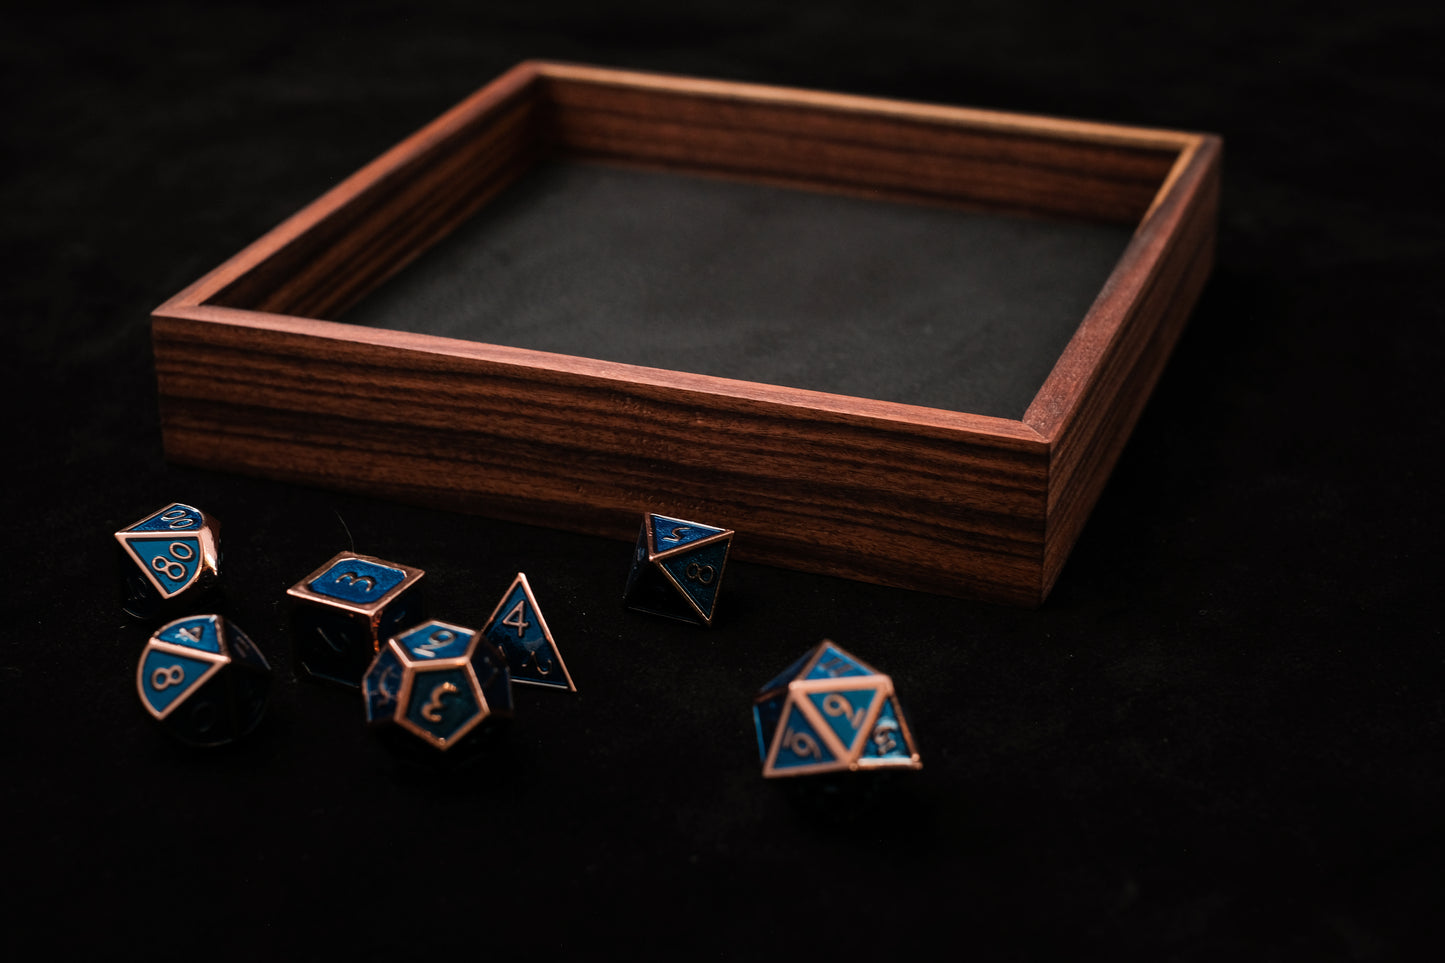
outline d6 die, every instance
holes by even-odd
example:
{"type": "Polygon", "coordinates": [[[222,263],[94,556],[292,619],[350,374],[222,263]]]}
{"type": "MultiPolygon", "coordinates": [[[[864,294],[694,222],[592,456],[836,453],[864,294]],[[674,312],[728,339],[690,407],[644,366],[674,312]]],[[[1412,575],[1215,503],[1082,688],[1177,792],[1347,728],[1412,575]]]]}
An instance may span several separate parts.
{"type": "Polygon", "coordinates": [[[142,653],[137,670],[137,689],[145,709],[177,738],[191,745],[216,745],[230,741],[252,731],[264,714],[270,679],[270,667],[257,648],[238,627],[216,614],[204,614],[171,621],[150,637],[142,653]]]}
{"type": "Polygon", "coordinates": [[[220,573],[220,522],[191,505],[170,503],[115,534],[121,558],[122,607],[132,617],[147,621],[178,615],[215,602],[220,573]]]}
{"type": "Polygon", "coordinates": [[[420,621],[424,614],[419,582],[425,573],[420,569],[372,557],[342,552],[287,590],[293,599],[292,630],[297,662],[304,675],[354,687],[360,684],[361,678],[384,641],[401,629],[420,621]]]}
{"type": "Polygon", "coordinates": [[[649,514],[644,518],[623,598],[629,608],[697,624],[711,625],[713,619],[733,531],[657,514],[649,514]]]}
{"type": "Polygon", "coordinates": [[[387,641],[366,672],[362,684],[367,720],[374,725],[403,729],[439,750],[449,750],[489,717],[509,717],[513,709],[508,669],[499,651],[474,630],[434,620],[417,626],[387,641]]]}
{"type": "Polygon", "coordinates": [[[764,686],[754,703],[754,716],[764,777],[777,777],[848,770],[917,769],[922,765],[889,678],[826,639],[764,686]]]}

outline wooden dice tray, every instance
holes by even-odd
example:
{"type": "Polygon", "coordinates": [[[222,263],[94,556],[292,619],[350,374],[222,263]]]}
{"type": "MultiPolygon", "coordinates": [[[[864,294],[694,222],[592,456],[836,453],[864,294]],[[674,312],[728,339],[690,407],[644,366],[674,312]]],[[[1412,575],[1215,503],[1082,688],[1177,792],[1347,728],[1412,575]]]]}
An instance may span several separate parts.
{"type": "Polygon", "coordinates": [[[1222,147],[1218,137],[547,63],[522,63],[389,151],[154,311],[153,336],[166,454],[183,462],[631,540],[643,510],[735,528],[734,557],[919,590],[1034,605],[1047,597],[1212,268],[1222,147]],[[407,330],[336,321],[365,314],[367,296],[495,202],[520,179],[558,161],[819,193],[857,204],[862,198],[975,216],[1123,227],[1122,252],[1019,413],[961,410],[686,370],[430,334],[425,316],[407,330]]]}

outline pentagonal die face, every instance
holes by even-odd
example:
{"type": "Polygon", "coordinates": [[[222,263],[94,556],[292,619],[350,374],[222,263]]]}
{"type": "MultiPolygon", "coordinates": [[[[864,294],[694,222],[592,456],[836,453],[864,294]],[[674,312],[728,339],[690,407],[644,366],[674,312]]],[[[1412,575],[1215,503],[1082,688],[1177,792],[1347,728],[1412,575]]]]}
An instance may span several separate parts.
{"type": "Polygon", "coordinates": [[[121,556],[123,607],[128,614],[143,620],[163,617],[183,606],[195,606],[218,582],[220,565],[219,522],[194,507],[180,503],[170,503],[115,534],[121,556]]]}
{"type": "Polygon", "coordinates": [[[510,690],[499,655],[470,629],[431,620],[389,640],[367,670],[362,682],[368,722],[400,728],[443,751],[457,744],[492,713],[510,713],[510,690]]]}

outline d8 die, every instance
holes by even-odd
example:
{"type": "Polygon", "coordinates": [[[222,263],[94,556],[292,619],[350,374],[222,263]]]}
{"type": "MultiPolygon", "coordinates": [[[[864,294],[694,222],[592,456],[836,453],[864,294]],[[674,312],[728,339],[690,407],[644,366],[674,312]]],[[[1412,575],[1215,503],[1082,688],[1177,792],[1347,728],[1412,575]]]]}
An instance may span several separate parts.
{"type": "Polygon", "coordinates": [[[425,573],[421,569],[343,551],[289,589],[287,594],[293,598],[292,629],[297,662],[304,675],[353,687],[358,686],[365,671],[379,650],[382,641],[422,619],[424,614],[419,582],[425,573]]]}
{"type": "Polygon", "coordinates": [[[764,776],[771,777],[840,771],[922,768],[920,760],[894,691],[892,680],[826,639],[764,686],[755,700],[754,717],[764,776]]]}
{"type": "Polygon", "coordinates": [[[184,618],[168,623],[151,636],[141,655],[137,671],[137,688],[145,709],[180,741],[199,746],[223,744],[248,733],[258,724],[264,713],[270,680],[270,665],[240,628],[214,613],[184,618]]]}
{"type": "Polygon", "coordinates": [[[732,537],[734,531],[650,513],[644,519],[624,594],[624,601],[631,609],[703,625],[711,625],[732,537]]]}
{"type": "Polygon", "coordinates": [[[178,615],[215,602],[220,572],[219,521],[192,506],[172,502],[115,534],[121,557],[122,606],[127,613],[142,621],[178,615]]]}
{"type": "Polygon", "coordinates": [[[367,720],[374,725],[403,729],[441,751],[452,748],[489,717],[509,717],[513,709],[508,669],[499,651],[474,630],[434,620],[422,624],[388,640],[365,673],[362,684],[367,720]]]}

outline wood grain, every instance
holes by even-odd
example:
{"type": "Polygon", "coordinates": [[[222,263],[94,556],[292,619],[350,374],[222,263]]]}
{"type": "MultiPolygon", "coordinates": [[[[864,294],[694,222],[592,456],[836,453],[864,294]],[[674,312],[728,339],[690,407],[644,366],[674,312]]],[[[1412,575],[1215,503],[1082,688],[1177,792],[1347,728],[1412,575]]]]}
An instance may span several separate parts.
{"type": "Polygon", "coordinates": [[[152,317],[165,449],[173,460],[629,539],[644,509],[694,517],[737,530],[735,557],[914,589],[1028,605],[1042,602],[1073,544],[1209,270],[1218,182],[1218,140],[1209,137],[564,65],[528,63],[499,78],[165,304],[152,317]],[[1014,421],[324,321],[354,302],[479,209],[538,159],[555,153],[832,191],[1139,224],[1134,240],[1025,418],[1014,421]]]}

